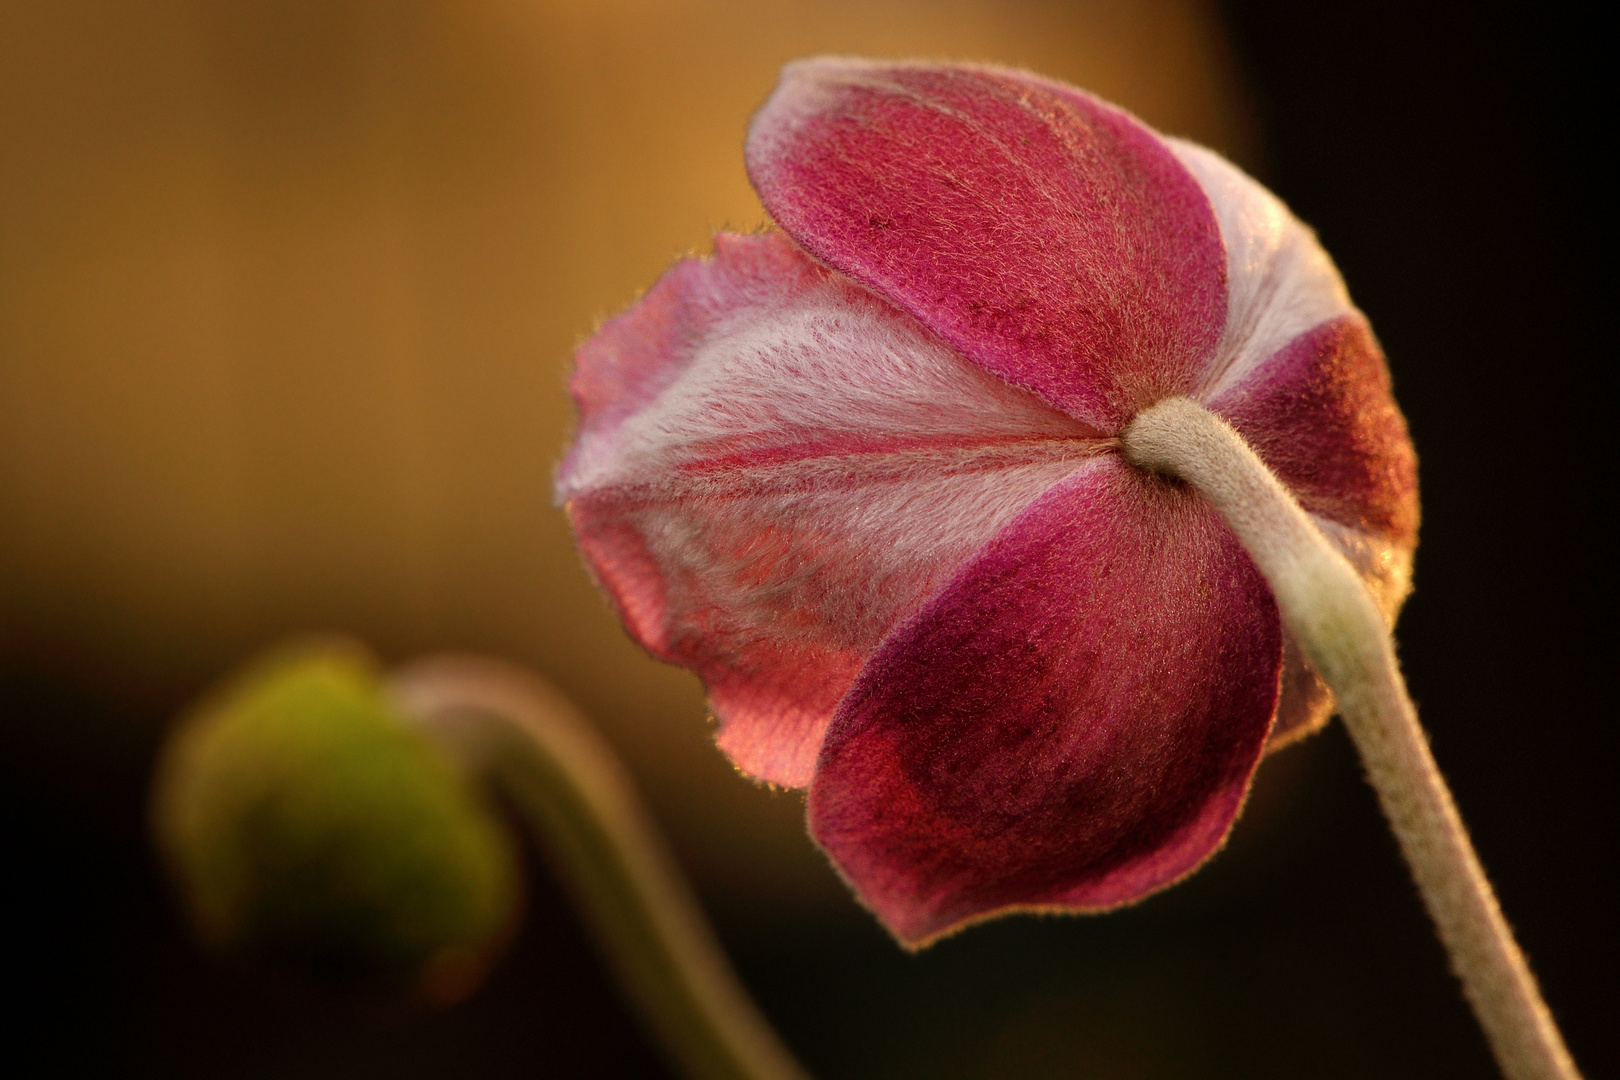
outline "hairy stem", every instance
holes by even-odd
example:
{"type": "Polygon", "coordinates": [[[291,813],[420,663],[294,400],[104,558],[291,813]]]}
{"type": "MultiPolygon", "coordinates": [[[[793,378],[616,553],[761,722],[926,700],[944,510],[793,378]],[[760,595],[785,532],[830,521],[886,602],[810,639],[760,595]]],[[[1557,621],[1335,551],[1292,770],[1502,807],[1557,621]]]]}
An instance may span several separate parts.
{"type": "Polygon", "coordinates": [[[748,997],[613,753],[568,702],[541,681],[510,665],[476,657],[437,657],[414,664],[391,677],[389,686],[404,709],[466,762],[493,778],[536,834],[597,937],[632,1002],[637,1005],[670,1055],[690,1077],[743,1080],[807,1080],[807,1076],[748,997]]]}
{"type": "Polygon", "coordinates": [[[1505,1076],[1515,1080],[1568,1080],[1579,1075],[1501,910],[1428,745],[1402,678],[1391,638],[1374,601],[1349,563],[1325,538],[1286,489],[1232,428],[1194,401],[1173,397],[1141,412],[1123,434],[1124,454],[1135,464],[1181,478],[1201,492],[1222,514],[1273,589],[1281,615],[1330,689],[1465,992],[1505,1076]]]}

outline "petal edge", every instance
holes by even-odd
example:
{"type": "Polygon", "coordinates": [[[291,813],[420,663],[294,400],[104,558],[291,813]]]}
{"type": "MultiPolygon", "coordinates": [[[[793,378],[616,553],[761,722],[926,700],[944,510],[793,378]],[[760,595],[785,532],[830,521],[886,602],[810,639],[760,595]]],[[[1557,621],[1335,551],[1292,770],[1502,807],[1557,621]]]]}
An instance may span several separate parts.
{"type": "Polygon", "coordinates": [[[1008,910],[1100,910],[1128,903],[1185,876],[1220,846],[1243,801],[1276,707],[1281,649],[1280,623],[1267,586],[1214,510],[1189,489],[1104,458],[1053,487],[966,565],[929,605],[893,632],[856,680],[827,735],[808,803],[813,834],[868,905],[902,942],[915,948],[968,923],[1008,910]]]}
{"type": "Polygon", "coordinates": [[[1201,186],[1162,139],[1130,115],[1072,88],[1011,69],[823,57],[792,63],[750,127],[745,153],[750,176],[770,214],[809,252],[911,313],[970,359],[1110,436],[1146,403],[1193,389],[1212,355],[1226,316],[1226,259],[1213,209],[1201,186]]]}

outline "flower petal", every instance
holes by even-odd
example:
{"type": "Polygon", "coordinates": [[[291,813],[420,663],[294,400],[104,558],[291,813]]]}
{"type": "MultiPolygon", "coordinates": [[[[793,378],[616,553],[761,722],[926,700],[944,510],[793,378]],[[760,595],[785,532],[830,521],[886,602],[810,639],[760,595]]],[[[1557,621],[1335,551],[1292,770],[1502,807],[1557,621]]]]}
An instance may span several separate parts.
{"type": "MultiPolygon", "coordinates": [[[[1257,365],[1208,404],[1242,434],[1358,570],[1392,626],[1409,590],[1419,516],[1416,459],[1403,417],[1392,396],[1385,360],[1364,319],[1354,312],[1312,328],[1257,365]]],[[[1290,649],[1273,741],[1279,747],[1319,728],[1331,713],[1334,700],[1295,647],[1290,649]]]]}
{"type": "Polygon", "coordinates": [[[693,668],[706,681],[721,728],[718,742],[741,768],[763,779],[794,786],[808,783],[823,733],[848,685],[894,625],[941,587],[955,569],[1036,497],[1099,452],[1099,441],[1071,418],[966,361],[901,311],[821,267],[778,234],[718,237],[716,257],[678,265],[638,304],[581,349],[577,388],[629,384],[636,406],[613,417],[604,406],[588,412],[579,443],[558,480],[583,551],[636,639],[658,657],[693,668]]]}
{"type": "Polygon", "coordinates": [[[1281,643],[1279,617],[1266,584],[1217,513],[1192,490],[1103,457],[1056,485],[973,558],[923,610],[896,629],[856,680],[827,735],[809,802],[812,831],[866,903],[904,943],[920,945],[969,921],[1011,909],[1101,909],[1132,901],[1189,873],[1220,845],[1238,811],[1265,741],[1277,698],[1281,643]]]}
{"type": "MultiPolygon", "coordinates": [[[[1219,348],[1197,397],[1234,424],[1357,567],[1392,623],[1408,591],[1418,515],[1415,460],[1404,422],[1391,394],[1385,361],[1362,316],[1352,304],[1338,272],[1312,232],[1271,193],[1211,150],[1170,138],[1166,142],[1205,188],[1219,221],[1228,259],[1228,315],[1219,348]]],[[[1285,628],[1284,671],[1272,747],[1284,745],[1321,726],[1332,711],[1333,700],[1285,628]]]]}
{"type": "Polygon", "coordinates": [[[1272,193],[1213,151],[1172,137],[1164,141],[1197,180],[1209,198],[1218,221],[1227,261],[1227,312],[1220,342],[1195,397],[1205,401],[1217,397],[1306,331],[1355,311],[1338,271],[1309,228],[1299,221],[1272,193]]]}
{"type": "Polygon", "coordinates": [[[1079,92],[1022,72],[1001,69],[819,58],[787,65],[774,95],[754,118],[745,151],[750,175],[769,213],[808,251],[909,311],[970,359],[1110,435],[1140,408],[1164,396],[1192,391],[1212,356],[1226,315],[1225,257],[1210,200],[1161,139],[1129,115],[1079,92]]]}
{"type": "Polygon", "coordinates": [[[1350,314],[1304,332],[1208,404],[1233,425],[1312,514],[1409,550],[1415,544],[1418,519],[1416,460],[1403,417],[1393,399],[1383,355],[1363,318],[1350,314]]]}
{"type": "Polygon", "coordinates": [[[580,415],[580,432],[573,450],[559,472],[566,477],[578,474],[581,459],[599,453],[625,419],[648,407],[691,361],[693,344],[712,331],[715,324],[758,294],[763,303],[807,287],[823,275],[789,243],[721,234],[715,241],[726,262],[725,273],[706,260],[684,259],[671,268],[630,310],[608,321],[577,350],[570,390],[580,415]]]}

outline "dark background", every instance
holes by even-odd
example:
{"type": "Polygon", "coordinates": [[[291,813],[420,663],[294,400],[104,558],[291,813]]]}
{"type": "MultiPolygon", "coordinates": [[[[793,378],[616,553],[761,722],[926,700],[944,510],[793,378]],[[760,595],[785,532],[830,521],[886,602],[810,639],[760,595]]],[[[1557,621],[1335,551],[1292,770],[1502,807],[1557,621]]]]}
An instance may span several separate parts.
{"type": "MultiPolygon", "coordinates": [[[[1384,342],[1421,459],[1425,516],[1414,593],[1398,628],[1404,663],[1437,756],[1577,1060],[1592,1078],[1620,1074],[1613,1010],[1614,937],[1598,883],[1614,851],[1608,620],[1613,598],[1596,512],[1610,494],[1604,370],[1612,358],[1606,266],[1607,215],[1598,209],[1593,146],[1602,147],[1589,50],[1598,33],[1541,7],[1254,3],[1225,4],[1221,16],[1259,149],[1228,146],[1318,230],[1384,342]]],[[[975,929],[912,959],[842,897],[772,905],[709,866],[689,827],[675,838],[747,983],[811,1070],[830,1077],[1480,1077],[1494,1071],[1338,725],[1267,762],[1228,851],[1188,882],[1137,908],[1098,919],[1010,920],[975,929]]],[[[202,958],[182,932],[148,850],[142,820],[146,778],[162,726],[218,669],[168,658],[169,638],[119,628],[86,590],[83,610],[46,612],[34,598],[8,604],[0,661],[0,792],[11,996],[5,1044],[17,1075],[256,1077],[659,1076],[659,1061],[616,1000],[555,886],[535,867],[527,920],[508,959],[467,1003],[428,1018],[372,1014],[202,958]]],[[[775,796],[770,813],[792,819],[793,797],[775,796]]],[[[474,631],[446,643],[483,645],[474,631]]]]}

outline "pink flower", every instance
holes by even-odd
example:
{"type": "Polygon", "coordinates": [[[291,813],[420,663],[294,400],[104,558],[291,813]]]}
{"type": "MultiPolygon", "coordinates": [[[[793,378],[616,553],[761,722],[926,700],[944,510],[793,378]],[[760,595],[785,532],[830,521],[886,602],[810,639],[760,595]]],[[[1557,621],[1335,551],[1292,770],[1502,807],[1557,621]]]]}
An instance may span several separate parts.
{"type": "Polygon", "coordinates": [[[1100,910],[1132,901],[1187,875],[1223,843],[1264,750],[1319,726],[1332,704],[1282,627],[1269,589],[1222,519],[1196,491],[1126,463],[1117,438],[1136,412],[1171,395],[1189,396],[1232,423],[1362,573],[1391,619],[1405,594],[1418,519],[1414,457],[1378,345],[1315,237],[1268,192],[1213,152],[1162,135],[1088,94],[1026,73],[992,68],[822,58],[790,65],[747,136],[749,174],[782,232],[718,236],[712,259],[686,259],[580,348],[573,386],[582,426],[558,482],[584,554],[633,635],[656,657],[692,668],[707,682],[723,749],[745,773],[783,786],[809,786],[809,828],[864,901],[903,942],[916,946],[973,920],[1009,910],[1100,910]]]}

